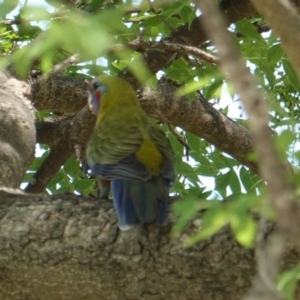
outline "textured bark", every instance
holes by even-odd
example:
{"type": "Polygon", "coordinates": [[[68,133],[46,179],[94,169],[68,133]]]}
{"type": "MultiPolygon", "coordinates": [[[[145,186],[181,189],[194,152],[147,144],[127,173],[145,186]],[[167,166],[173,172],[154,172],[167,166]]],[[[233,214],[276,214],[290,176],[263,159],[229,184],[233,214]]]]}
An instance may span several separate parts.
{"type": "Polygon", "coordinates": [[[41,110],[48,110],[54,112],[63,113],[70,112],[68,113],[78,112],[86,103],[87,95],[87,86],[83,79],[76,78],[52,77],[51,80],[39,80],[31,85],[31,98],[32,102],[36,109],[41,110]],[[85,101],[79,101],[85,98],[85,101]],[[60,88],[63,86],[65,88],[60,88]]]}
{"type": "Polygon", "coordinates": [[[147,88],[143,89],[139,96],[142,106],[150,116],[161,119],[161,112],[168,122],[185,130],[205,139],[205,140],[214,145],[220,150],[229,154],[240,162],[246,165],[256,173],[256,164],[247,160],[247,155],[253,151],[253,141],[250,132],[245,128],[241,126],[217,110],[199,94],[191,104],[186,97],[180,98],[176,97],[176,87],[169,84],[169,81],[163,81],[158,84],[157,91],[147,88]]]}
{"type": "Polygon", "coordinates": [[[34,158],[35,140],[35,132],[34,115],[31,109],[29,102],[22,98],[22,89],[26,84],[23,85],[18,81],[10,77],[8,73],[2,72],[0,74],[0,158],[0,182],[2,186],[11,187],[19,187],[25,175],[26,171],[34,158]]]}
{"type": "MultiPolygon", "coordinates": [[[[179,237],[171,239],[169,234],[170,226],[164,227],[149,226],[144,228],[138,227],[126,232],[120,232],[117,227],[117,220],[110,201],[102,201],[70,195],[49,196],[25,195],[12,195],[2,191],[0,195],[0,267],[1,273],[0,298],[9,300],[38,299],[48,300],[59,299],[79,300],[84,299],[118,300],[127,299],[182,299],[215,299],[241,299],[251,285],[255,269],[253,251],[244,249],[236,243],[228,229],[224,229],[212,238],[189,249],[183,249],[183,243],[189,235],[199,228],[199,219],[193,221],[185,232],[179,237]]],[[[290,249],[285,258],[284,268],[296,263],[300,257],[290,249]]],[[[172,224],[176,216],[170,215],[172,224]]],[[[300,299],[299,293],[296,299],[300,299]]]]}

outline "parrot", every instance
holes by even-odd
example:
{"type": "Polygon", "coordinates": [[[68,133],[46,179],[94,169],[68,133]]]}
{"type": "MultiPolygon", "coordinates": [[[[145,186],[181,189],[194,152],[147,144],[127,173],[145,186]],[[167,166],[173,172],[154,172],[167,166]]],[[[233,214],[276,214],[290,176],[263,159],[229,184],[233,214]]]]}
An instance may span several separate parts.
{"type": "Polygon", "coordinates": [[[126,81],[118,77],[104,74],[89,82],[88,93],[88,104],[90,108],[97,116],[94,130],[87,144],[86,155],[87,162],[91,170],[101,181],[110,182],[113,203],[118,219],[118,225],[121,230],[127,230],[138,224],[148,224],[155,223],[163,226],[168,224],[167,212],[169,197],[169,190],[175,179],[174,152],[168,139],[158,124],[143,110],[132,86],[126,81]]]}

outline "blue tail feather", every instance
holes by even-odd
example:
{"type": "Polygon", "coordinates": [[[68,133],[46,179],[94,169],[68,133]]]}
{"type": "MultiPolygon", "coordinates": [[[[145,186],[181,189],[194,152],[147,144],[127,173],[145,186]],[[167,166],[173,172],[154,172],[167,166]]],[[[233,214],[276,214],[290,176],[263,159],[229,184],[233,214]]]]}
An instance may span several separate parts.
{"type": "Polygon", "coordinates": [[[133,225],[140,223],[157,223],[161,225],[167,225],[167,214],[169,182],[161,177],[152,177],[151,179],[145,182],[137,180],[121,179],[116,179],[112,180],[112,188],[113,200],[115,208],[116,209],[119,221],[119,227],[123,230],[129,229],[133,225]]]}

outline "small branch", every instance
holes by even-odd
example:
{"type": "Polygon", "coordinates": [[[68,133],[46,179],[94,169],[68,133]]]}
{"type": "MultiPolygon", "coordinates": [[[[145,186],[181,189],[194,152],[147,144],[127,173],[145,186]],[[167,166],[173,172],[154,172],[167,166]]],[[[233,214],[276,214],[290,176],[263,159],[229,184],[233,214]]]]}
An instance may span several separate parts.
{"type": "MultiPolygon", "coordinates": [[[[133,50],[140,51],[145,51],[149,49],[156,49],[167,50],[185,55],[190,54],[205,60],[215,65],[219,62],[218,58],[211,54],[205,51],[204,51],[197,47],[184,45],[182,44],[166,42],[147,42],[140,40],[142,39],[137,39],[135,40],[126,44],[126,45],[133,50]]],[[[124,45],[115,45],[112,51],[121,51],[124,49],[124,45]]]]}
{"type": "Polygon", "coordinates": [[[36,125],[36,142],[42,144],[46,144],[51,147],[53,147],[62,139],[62,135],[63,129],[64,127],[68,126],[67,122],[60,122],[52,121],[54,122],[44,121],[37,121],[35,125],[36,125]]]}
{"type": "Polygon", "coordinates": [[[184,147],[186,152],[186,157],[188,161],[189,158],[189,151],[191,150],[189,146],[184,140],[174,129],[166,117],[158,110],[157,109],[155,113],[159,116],[159,117],[168,127],[170,131],[175,137],[178,141],[184,147]]]}
{"type": "MultiPolygon", "coordinates": [[[[277,289],[277,278],[281,268],[281,259],[284,254],[286,239],[285,232],[280,228],[272,223],[269,222],[262,216],[259,222],[259,230],[257,236],[255,249],[257,269],[257,274],[255,279],[253,282],[253,286],[244,300],[254,300],[258,299],[265,300],[283,300],[282,296],[277,289]]],[[[269,201],[266,201],[263,210],[267,213],[270,209],[270,205],[269,201]]]]}
{"type": "Polygon", "coordinates": [[[47,77],[50,77],[56,75],[61,72],[68,67],[74,64],[75,63],[77,63],[79,59],[79,55],[77,54],[75,54],[70,57],[54,66],[53,67],[51,71],[47,74],[47,77]]]}
{"type": "Polygon", "coordinates": [[[34,175],[32,180],[25,189],[26,192],[35,193],[42,193],[45,189],[50,181],[60,168],[73,153],[76,157],[81,156],[79,152],[80,146],[83,148],[86,144],[93,130],[95,120],[95,116],[92,115],[86,105],[75,117],[68,121],[64,120],[58,120],[51,122],[36,122],[37,136],[37,142],[47,144],[52,148],[48,157],[47,157],[34,175]]]}
{"type": "Polygon", "coordinates": [[[23,20],[22,19],[18,19],[12,20],[6,19],[8,20],[0,20],[0,25],[17,25],[22,24],[23,20]]]}
{"type": "Polygon", "coordinates": [[[25,192],[30,193],[43,193],[46,187],[55,174],[59,171],[60,167],[65,163],[72,153],[69,149],[66,149],[65,143],[61,143],[52,148],[47,158],[43,162],[42,164],[34,175],[31,181],[30,181],[25,189],[25,192]]]}
{"type": "MultiPolygon", "coordinates": [[[[159,47],[164,48],[165,48],[172,51],[181,53],[182,54],[190,54],[196,56],[209,62],[215,65],[218,63],[219,59],[213,55],[196,47],[191,46],[187,46],[179,44],[176,44],[164,42],[163,44],[164,45],[159,47]]],[[[153,48],[157,47],[158,46],[154,45],[153,48]]]]}

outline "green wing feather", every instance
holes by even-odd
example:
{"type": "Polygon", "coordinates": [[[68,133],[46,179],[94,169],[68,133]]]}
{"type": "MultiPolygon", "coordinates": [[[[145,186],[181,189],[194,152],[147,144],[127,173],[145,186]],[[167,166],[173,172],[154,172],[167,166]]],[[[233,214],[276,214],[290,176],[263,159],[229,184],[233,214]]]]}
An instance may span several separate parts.
{"type": "Polygon", "coordinates": [[[143,135],[140,126],[139,116],[134,114],[134,112],[128,114],[123,110],[114,112],[114,114],[108,115],[98,124],[91,138],[87,151],[87,155],[92,164],[98,163],[103,164],[112,164],[117,163],[129,155],[137,152],[143,141],[143,135]]]}

